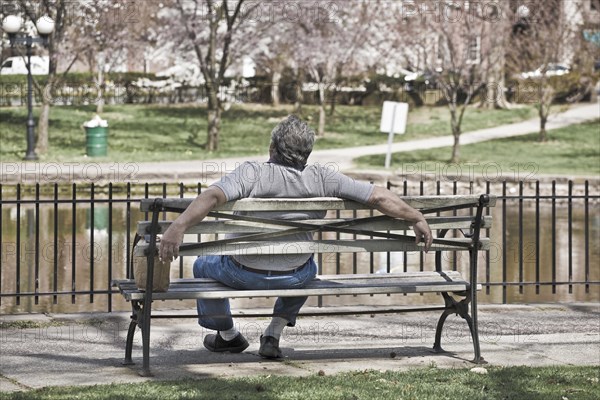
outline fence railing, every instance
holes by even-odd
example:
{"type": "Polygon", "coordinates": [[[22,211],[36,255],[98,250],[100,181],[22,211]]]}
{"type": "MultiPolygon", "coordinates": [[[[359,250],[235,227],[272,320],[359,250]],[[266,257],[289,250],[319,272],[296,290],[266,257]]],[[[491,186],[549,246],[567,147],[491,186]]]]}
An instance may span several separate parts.
{"type": "MultiPolygon", "coordinates": [[[[0,313],[35,312],[110,311],[125,309],[126,305],[109,285],[113,279],[128,278],[131,270],[131,244],[137,221],[147,219],[148,215],[138,210],[139,199],[156,197],[193,196],[201,191],[201,184],[74,184],[68,185],[0,185],[0,313]]],[[[482,302],[503,303],[562,301],[600,301],[600,272],[597,266],[600,260],[600,198],[596,181],[590,194],[590,182],[523,181],[515,182],[388,181],[388,187],[400,195],[431,194],[467,194],[490,193],[498,196],[497,206],[487,212],[493,216],[493,226],[485,232],[492,240],[492,247],[482,255],[479,279],[484,289],[481,296],[482,302]]],[[[379,257],[366,254],[320,255],[319,264],[322,272],[365,272],[380,273],[433,268],[433,256],[415,252],[382,253],[379,257]]],[[[190,277],[192,260],[181,258],[173,264],[172,277],[190,277]]],[[[461,270],[464,264],[459,252],[443,257],[452,269],[461,270]]]]}

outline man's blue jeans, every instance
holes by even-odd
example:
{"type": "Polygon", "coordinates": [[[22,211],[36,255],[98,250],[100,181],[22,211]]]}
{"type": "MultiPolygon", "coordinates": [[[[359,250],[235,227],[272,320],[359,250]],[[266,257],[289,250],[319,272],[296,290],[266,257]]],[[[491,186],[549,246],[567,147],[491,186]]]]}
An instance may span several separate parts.
{"type": "MultiPolygon", "coordinates": [[[[257,290],[270,289],[284,289],[301,288],[316,277],[317,267],[312,256],[306,263],[303,268],[291,275],[274,275],[270,276],[245,270],[234,264],[228,256],[200,256],[194,263],[193,271],[195,278],[210,278],[236,289],[253,289],[257,290]]],[[[233,325],[230,308],[229,299],[198,299],[197,304],[200,325],[208,329],[220,331],[231,329],[233,325]]],[[[308,297],[282,297],[277,299],[274,308],[274,315],[289,320],[288,326],[294,326],[298,312],[306,301],[308,297]]]]}

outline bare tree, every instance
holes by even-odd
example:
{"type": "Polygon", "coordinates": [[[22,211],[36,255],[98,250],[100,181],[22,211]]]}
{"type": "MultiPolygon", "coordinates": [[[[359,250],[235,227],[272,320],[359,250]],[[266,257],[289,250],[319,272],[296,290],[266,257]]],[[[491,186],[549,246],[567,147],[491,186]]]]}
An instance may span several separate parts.
{"type": "MultiPolygon", "coordinates": [[[[319,120],[318,124],[317,135],[322,137],[325,133],[325,122],[326,117],[325,112],[325,94],[328,87],[333,76],[336,63],[336,56],[330,52],[335,46],[337,31],[334,26],[327,21],[315,20],[301,22],[298,32],[302,32],[302,34],[294,47],[294,59],[296,60],[298,70],[307,71],[310,78],[316,85],[317,101],[319,108],[319,120]]],[[[302,83],[299,78],[298,86],[301,88],[302,83]]]]}
{"type": "Polygon", "coordinates": [[[269,77],[270,93],[271,104],[275,107],[279,107],[281,102],[280,95],[280,84],[283,71],[286,65],[285,48],[281,45],[284,41],[276,41],[272,44],[275,46],[281,46],[280,50],[276,52],[273,52],[269,45],[265,51],[260,54],[255,55],[254,59],[259,67],[267,73],[269,77]]]}
{"type": "Polygon", "coordinates": [[[560,77],[553,77],[555,66],[559,64],[570,64],[573,58],[573,52],[578,46],[580,25],[577,20],[577,14],[581,12],[578,8],[578,3],[574,2],[558,0],[537,0],[528,2],[527,5],[520,5],[512,10],[515,22],[512,36],[507,57],[507,67],[512,74],[521,78],[521,84],[528,88],[535,89],[528,91],[537,109],[540,120],[539,141],[547,141],[546,125],[551,108],[557,92],[557,86],[561,81],[560,77]]]}
{"type": "Polygon", "coordinates": [[[390,10],[390,14],[395,13],[396,33],[396,47],[403,50],[407,58],[418,57],[425,70],[437,84],[449,108],[451,130],[454,140],[452,154],[450,161],[456,163],[460,158],[460,138],[464,114],[475,95],[482,92],[494,67],[499,61],[501,53],[497,49],[502,43],[502,35],[495,35],[501,11],[498,5],[491,3],[491,7],[481,7],[481,3],[453,2],[432,2],[421,0],[412,2],[409,10],[406,5],[390,10]]]}
{"type": "Polygon", "coordinates": [[[579,89],[575,94],[568,99],[571,101],[579,101],[588,95],[593,102],[596,98],[594,94],[595,88],[597,83],[600,78],[600,73],[596,64],[600,55],[600,36],[598,33],[598,25],[600,22],[600,3],[596,0],[596,5],[594,10],[591,2],[577,8],[577,12],[581,17],[574,21],[580,28],[576,30],[577,38],[573,52],[571,71],[578,71],[579,75],[579,89]]]}
{"type": "Polygon", "coordinates": [[[44,89],[34,80],[36,87],[41,94],[42,104],[37,129],[37,136],[35,152],[40,155],[44,154],[48,151],[49,132],[49,119],[53,88],[57,86],[65,76],[78,58],[79,54],[72,52],[68,45],[69,17],[76,12],[77,3],[66,0],[18,0],[24,13],[33,23],[42,16],[49,16],[55,23],[54,30],[48,39],[49,71],[44,89]],[[67,60],[65,69],[59,75],[59,62],[62,58],[67,60]]]}
{"type": "MultiPolygon", "coordinates": [[[[490,38],[482,38],[483,44],[491,46],[488,50],[490,53],[489,58],[491,62],[488,70],[485,89],[486,93],[481,95],[480,107],[488,108],[505,109],[512,107],[506,97],[506,82],[505,77],[506,53],[510,38],[511,26],[510,10],[508,1],[500,1],[493,5],[495,14],[488,15],[483,17],[493,20],[494,30],[488,33],[494,36],[490,38]]],[[[474,7],[479,6],[475,3],[474,7]]]]}
{"type": "Polygon", "coordinates": [[[144,24],[151,20],[149,11],[155,6],[156,2],[146,2],[142,8],[139,3],[131,2],[124,3],[120,0],[98,0],[94,2],[85,2],[81,4],[80,12],[83,17],[73,20],[71,36],[72,48],[79,52],[86,61],[91,71],[95,76],[95,83],[97,91],[96,110],[98,114],[102,113],[105,101],[104,97],[105,87],[105,72],[110,72],[116,65],[123,64],[127,60],[129,53],[139,45],[143,45],[143,35],[144,24]]]}
{"type": "Polygon", "coordinates": [[[246,23],[242,17],[250,12],[259,3],[250,3],[246,8],[243,0],[230,1],[200,0],[167,0],[163,11],[159,14],[164,28],[161,33],[161,40],[166,40],[173,48],[173,52],[184,53],[193,53],[202,73],[207,100],[208,122],[206,150],[211,151],[217,150],[219,146],[219,137],[223,107],[223,100],[219,92],[220,88],[225,80],[225,74],[230,65],[232,60],[241,55],[252,43],[253,35],[249,34],[243,37],[243,30],[255,30],[255,24],[246,23]]]}
{"type": "Polygon", "coordinates": [[[293,48],[293,57],[299,69],[307,71],[312,81],[316,84],[317,100],[319,107],[318,135],[322,137],[325,133],[326,115],[326,92],[331,89],[335,93],[345,74],[354,73],[366,70],[377,61],[373,56],[373,52],[369,45],[369,37],[371,33],[373,19],[380,18],[380,1],[352,0],[336,6],[334,14],[317,3],[312,13],[313,18],[300,22],[294,34],[298,38],[293,48]]]}
{"type": "Polygon", "coordinates": [[[284,21],[281,23],[271,24],[263,34],[265,37],[257,45],[250,49],[249,55],[255,62],[259,70],[266,72],[269,78],[271,103],[274,107],[278,107],[281,101],[280,96],[280,85],[283,72],[286,67],[292,67],[293,63],[290,59],[292,55],[292,50],[298,40],[296,29],[296,24],[289,21],[284,21]]]}

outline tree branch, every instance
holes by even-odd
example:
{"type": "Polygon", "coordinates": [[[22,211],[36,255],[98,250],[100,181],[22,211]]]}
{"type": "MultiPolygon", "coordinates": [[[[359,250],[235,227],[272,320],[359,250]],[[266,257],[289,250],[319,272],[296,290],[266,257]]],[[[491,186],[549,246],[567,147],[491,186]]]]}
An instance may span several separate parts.
{"type": "Polygon", "coordinates": [[[62,76],[63,79],[67,77],[66,76],[73,66],[79,57],[79,54],[76,54],[69,65],[68,66],[63,73],[62,76]]]}
{"type": "MultiPolygon", "coordinates": [[[[191,41],[195,52],[200,64],[200,69],[207,83],[209,80],[209,72],[206,66],[201,47],[197,44],[196,37],[196,33],[190,29],[188,18],[186,14],[181,0],[177,0],[178,9],[183,20],[186,33],[188,37],[191,41]]],[[[195,16],[197,13],[197,7],[198,3],[195,2],[196,6],[195,6],[193,15],[195,16]]]]}
{"type": "Polygon", "coordinates": [[[236,6],[234,14],[230,19],[228,9],[227,0],[223,1],[225,12],[225,16],[227,23],[227,31],[224,38],[223,49],[219,68],[218,79],[219,83],[223,80],[225,71],[228,66],[228,60],[231,42],[234,28],[235,20],[239,14],[242,5],[245,0],[239,0],[236,6]]]}

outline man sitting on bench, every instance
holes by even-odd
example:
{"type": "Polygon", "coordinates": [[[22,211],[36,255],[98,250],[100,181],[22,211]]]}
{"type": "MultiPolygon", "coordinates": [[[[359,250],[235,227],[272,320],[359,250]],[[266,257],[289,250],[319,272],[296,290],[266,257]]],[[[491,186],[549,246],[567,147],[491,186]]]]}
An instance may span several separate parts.
{"type": "MultiPolygon", "coordinates": [[[[160,243],[159,255],[162,261],[171,261],[178,257],[179,246],[187,229],[200,223],[212,209],[226,202],[246,198],[291,198],[336,197],[368,204],[387,215],[412,222],[417,244],[423,240],[425,251],[429,249],[433,239],[429,226],[420,212],[409,206],[397,196],[387,189],[352,179],[332,169],[317,165],[305,165],[312,150],[316,134],[307,124],[292,114],[277,125],[271,133],[270,160],[264,163],[246,162],[201,193],[164,233],[160,243]]],[[[316,277],[317,267],[312,254],[265,255],[238,256],[201,256],[195,261],[193,269],[195,278],[210,278],[237,289],[288,289],[301,288],[316,277]]],[[[233,323],[228,299],[198,299],[197,304],[200,326],[218,332],[204,337],[204,346],[212,352],[243,352],[249,344],[233,323]]],[[[299,311],[308,297],[280,297],[276,301],[272,320],[260,339],[259,355],[266,358],[282,358],[279,340],[285,326],[294,326],[299,311]]],[[[256,212],[247,214],[276,219],[321,219],[325,217],[326,211],[299,211],[295,212],[256,212]]],[[[311,232],[301,232],[280,237],[279,240],[291,242],[313,240],[311,232]]]]}

